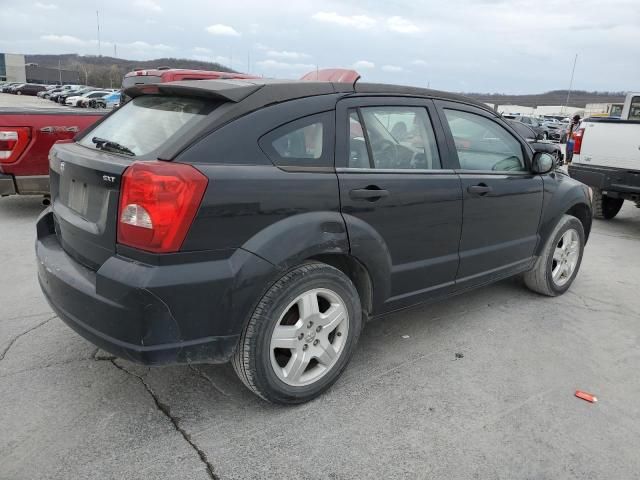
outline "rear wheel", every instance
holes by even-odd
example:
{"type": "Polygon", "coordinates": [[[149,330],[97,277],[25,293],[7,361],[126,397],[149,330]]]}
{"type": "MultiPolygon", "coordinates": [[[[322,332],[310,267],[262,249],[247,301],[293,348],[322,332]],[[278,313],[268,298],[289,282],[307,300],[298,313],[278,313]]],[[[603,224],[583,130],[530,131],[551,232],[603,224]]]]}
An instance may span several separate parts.
{"type": "Polygon", "coordinates": [[[358,293],[349,278],[340,271],[328,265],[319,263],[308,263],[291,270],[273,285],[261,299],[242,335],[233,360],[233,367],[240,378],[247,387],[262,398],[275,403],[288,404],[302,403],[313,399],[331,386],[338,378],[348,363],[359,337],[361,326],[361,308],[358,293]]]}
{"type": "Polygon", "coordinates": [[[604,195],[600,189],[593,189],[593,197],[592,201],[593,203],[594,217],[601,219],[612,219],[618,214],[621,209],[625,199],[616,198],[612,198],[606,195],[604,195]]]}
{"type": "Polygon", "coordinates": [[[532,269],[524,274],[525,285],[532,290],[538,293],[549,296],[558,296],[568,290],[578,273],[582,258],[585,241],[584,229],[581,222],[575,217],[568,215],[563,215],[552,233],[549,237],[543,250],[532,269]]]}

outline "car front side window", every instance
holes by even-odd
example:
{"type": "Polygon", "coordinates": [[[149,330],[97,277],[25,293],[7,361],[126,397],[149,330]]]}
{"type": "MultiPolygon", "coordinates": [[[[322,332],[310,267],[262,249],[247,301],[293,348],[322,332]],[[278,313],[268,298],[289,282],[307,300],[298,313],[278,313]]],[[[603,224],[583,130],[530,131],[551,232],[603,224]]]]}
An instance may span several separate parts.
{"type": "Polygon", "coordinates": [[[350,150],[349,167],[354,168],[399,169],[419,169],[423,170],[440,169],[440,160],[434,133],[426,108],[409,106],[372,106],[349,110],[350,137],[349,135],[350,150]]]}
{"type": "Polygon", "coordinates": [[[445,114],[456,148],[461,169],[481,171],[527,171],[521,144],[505,129],[496,122],[477,114],[449,109],[445,109],[445,114]]]}

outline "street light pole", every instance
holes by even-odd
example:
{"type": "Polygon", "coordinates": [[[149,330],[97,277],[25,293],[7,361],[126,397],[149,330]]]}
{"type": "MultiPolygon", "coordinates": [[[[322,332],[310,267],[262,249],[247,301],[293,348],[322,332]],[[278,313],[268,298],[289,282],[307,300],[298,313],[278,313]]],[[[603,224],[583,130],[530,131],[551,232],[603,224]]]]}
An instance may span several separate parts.
{"type": "Polygon", "coordinates": [[[578,56],[578,54],[576,54],[574,60],[571,76],[570,81],[569,87],[566,100],[565,103],[565,107],[566,109],[569,105],[570,96],[571,94],[574,77],[575,70],[578,56]]]}

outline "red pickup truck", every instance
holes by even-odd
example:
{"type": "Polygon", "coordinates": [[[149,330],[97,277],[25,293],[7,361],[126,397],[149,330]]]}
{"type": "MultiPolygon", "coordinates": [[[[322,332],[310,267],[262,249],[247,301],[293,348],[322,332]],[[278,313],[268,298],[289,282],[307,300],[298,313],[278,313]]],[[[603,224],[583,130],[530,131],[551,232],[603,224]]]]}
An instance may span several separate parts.
{"type": "Polygon", "coordinates": [[[0,108],[0,196],[20,194],[25,195],[49,195],[49,168],[48,153],[54,143],[59,140],[72,139],[75,135],[100,119],[107,112],[86,111],[39,108],[0,108]]]}

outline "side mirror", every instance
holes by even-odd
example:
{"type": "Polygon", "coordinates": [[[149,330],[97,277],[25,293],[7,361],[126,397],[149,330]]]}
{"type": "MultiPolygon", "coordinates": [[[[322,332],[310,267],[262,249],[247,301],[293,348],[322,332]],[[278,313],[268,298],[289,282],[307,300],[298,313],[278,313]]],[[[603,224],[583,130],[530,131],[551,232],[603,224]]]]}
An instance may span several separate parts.
{"type": "Polygon", "coordinates": [[[553,170],[556,166],[556,162],[555,158],[551,155],[547,153],[541,152],[536,152],[533,157],[532,168],[533,173],[540,174],[544,174],[548,173],[553,170]]]}

